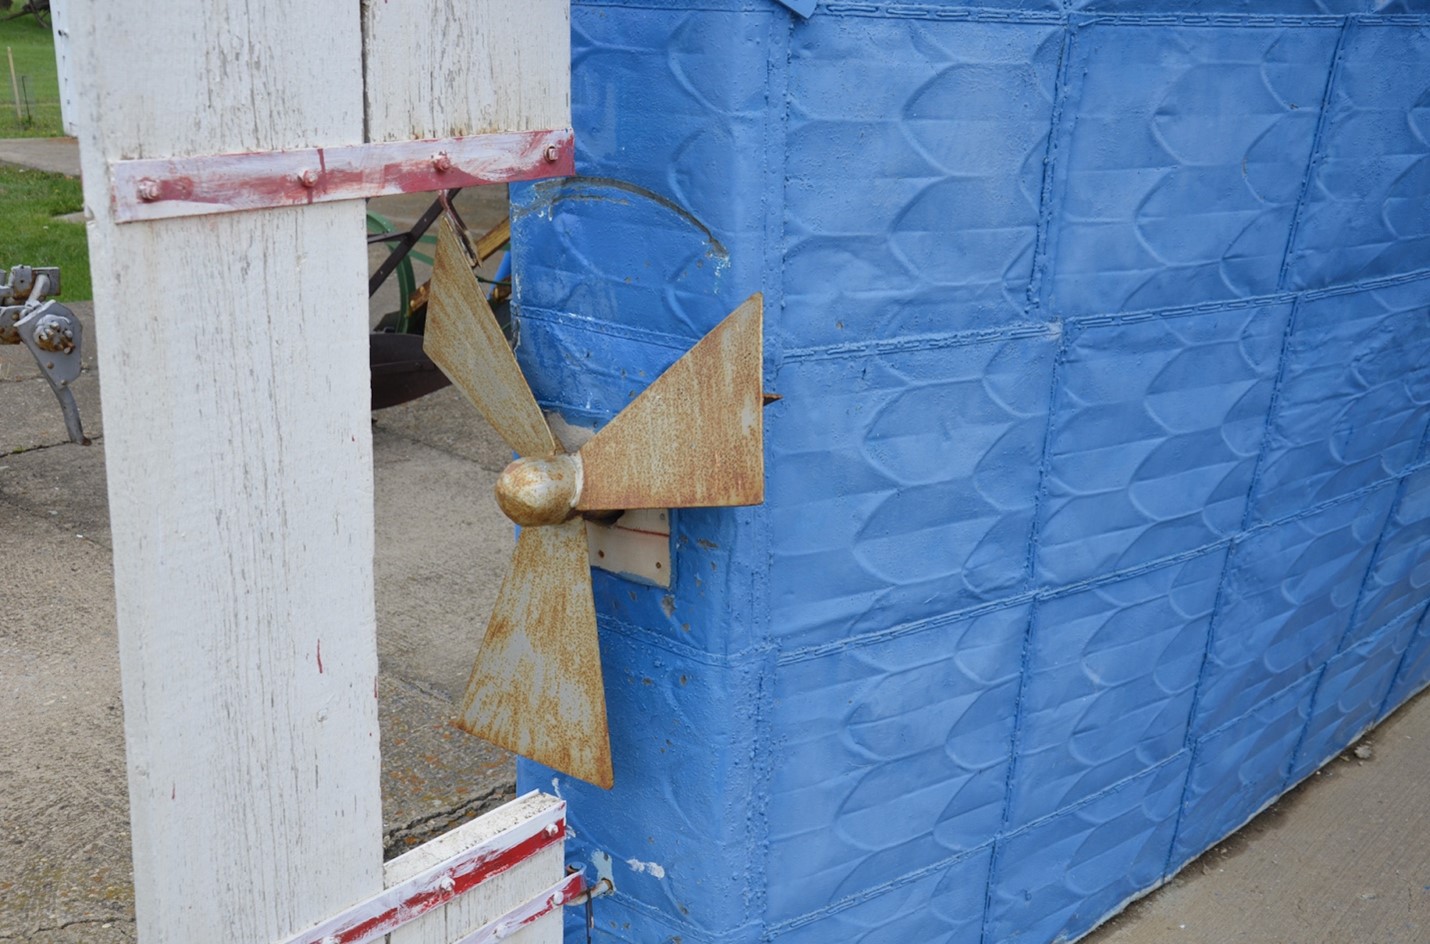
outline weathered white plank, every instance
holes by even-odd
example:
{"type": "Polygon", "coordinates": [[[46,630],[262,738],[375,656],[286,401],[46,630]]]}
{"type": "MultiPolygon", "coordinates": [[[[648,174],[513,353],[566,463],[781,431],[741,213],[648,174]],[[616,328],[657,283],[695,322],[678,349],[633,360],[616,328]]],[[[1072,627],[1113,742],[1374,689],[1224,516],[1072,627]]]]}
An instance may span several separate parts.
{"type": "Polygon", "coordinates": [[[457,136],[498,131],[528,131],[570,127],[570,35],[569,0],[363,0],[363,26],[367,38],[366,81],[368,139],[378,141],[457,136]]]}
{"type": "Polygon", "coordinates": [[[69,9],[71,0],[50,0],[51,25],[54,39],[62,128],[66,134],[76,135],[73,57],[70,48],[69,25],[69,9]]]}
{"type": "MultiPolygon", "coordinates": [[[[542,850],[524,862],[484,882],[478,891],[470,892],[389,935],[390,944],[450,944],[462,934],[479,927],[539,894],[562,877],[564,870],[564,844],[558,844],[542,850]]],[[[391,887],[468,848],[485,842],[522,821],[561,805],[560,799],[534,792],[497,808],[385,864],[385,881],[391,887]]],[[[537,921],[506,939],[511,944],[561,944],[561,918],[559,911],[537,921]]]]}
{"type": "Polygon", "coordinates": [[[254,3],[72,0],[70,22],[81,144],[105,396],[103,404],[123,682],[139,940],[145,944],[274,941],[382,888],[372,557],[373,521],[362,203],[358,201],[267,212],[115,226],[106,164],[121,159],[357,143],[362,139],[360,23],[348,0],[254,3]]]}

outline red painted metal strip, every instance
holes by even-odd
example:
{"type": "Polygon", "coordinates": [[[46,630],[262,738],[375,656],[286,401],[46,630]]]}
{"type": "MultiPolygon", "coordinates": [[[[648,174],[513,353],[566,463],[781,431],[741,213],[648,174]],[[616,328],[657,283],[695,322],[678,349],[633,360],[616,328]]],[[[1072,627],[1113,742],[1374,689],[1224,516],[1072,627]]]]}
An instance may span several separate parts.
{"type": "Polygon", "coordinates": [[[586,890],[582,873],[573,873],[530,901],[495,920],[457,939],[453,944],[495,944],[554,911],[586,890]]]}
{"type": "Polygon", "coordinates": [[[285,940],[280,944],[365,944],[376,939],[467,892],[494,876],[506,871],[549,846],[563,842],[566,834],[565,804],[561,803],[482,842],[343,912],[285,940]]]}
{"type": "Polygon", "coordinates": [[[570,128],[538,131],[483,134],[454,138],[174,158],[125,160],[110,163],[115,219],[120,223],[280,207],[570,175],[574,173],[574,137],[570,128]]]}

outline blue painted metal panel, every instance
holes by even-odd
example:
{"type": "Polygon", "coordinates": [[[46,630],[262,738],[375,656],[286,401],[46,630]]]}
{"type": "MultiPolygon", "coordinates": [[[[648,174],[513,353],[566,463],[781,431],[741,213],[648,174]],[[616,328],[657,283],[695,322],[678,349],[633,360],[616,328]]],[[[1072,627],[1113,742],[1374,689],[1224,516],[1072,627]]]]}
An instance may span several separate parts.
{"type": "Polygon", "coordinates": [[[1031,637],[1017,751],[1017,776],[1012,783],[1007,824],[1015,828],[1067,809],[1175,756],[1183,749],[1225,556],[1224,548],[1041,602],[1031,637]]]}
{"type": "Polygon", "coordinates": [[[518,355],[541,401],[574,422],[599,427],[751,291],[767,296],[766,388],[784,396],[767,410],[767,502],[761,508],[675,512],[669,590],[595,574],[617,784],[609,794],[527,763],[520,779],[569,798],[576,856],[611,870],[619,891],[596,904],[596,938],[624,942],[1031,942],[1069,939],[1181,868],[1430,681],[1430,202],[1430,4],[1417,0],[994,0],[981,3],[822,3],[809,14],[773,0],[576,0],[573,6],[573,107],[581,177],[512,188],[518,355]]]}
{"type": "Polygon", "coordinates": [[[1042,284],[1047,306],[1069,315],[1171,307],[1276,292],[1339,30],[1333,26],[1269,25],[1254,28],[1109,24],[1093,20],[1074,30],[1055,181],[1063,196],[1051,245],[1051,276],[1042,284]]]}

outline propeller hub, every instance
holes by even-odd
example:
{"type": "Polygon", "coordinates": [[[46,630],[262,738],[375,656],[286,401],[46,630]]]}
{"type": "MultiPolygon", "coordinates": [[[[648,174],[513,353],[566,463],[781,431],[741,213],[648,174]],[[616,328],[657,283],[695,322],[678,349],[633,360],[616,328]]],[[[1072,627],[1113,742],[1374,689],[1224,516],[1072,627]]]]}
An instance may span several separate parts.
{"type": "Polygon", "coordinates": [[[582,483],[582,465],[579,456],[558,455],[548,458],[520,458],[508,465],[499,478],[495,487],[496,498],[504,514],[516,524],[527,527],[559,524],[574,517],[582,483]]]}

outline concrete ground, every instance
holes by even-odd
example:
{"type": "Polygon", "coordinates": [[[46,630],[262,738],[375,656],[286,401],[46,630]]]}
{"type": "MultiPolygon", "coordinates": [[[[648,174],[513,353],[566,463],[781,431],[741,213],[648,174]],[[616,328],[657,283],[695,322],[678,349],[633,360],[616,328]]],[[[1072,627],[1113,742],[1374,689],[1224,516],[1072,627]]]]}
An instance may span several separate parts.
{"type": "MultiPolygon", "coordinates": [[[[57,403],[24,349],[0,346],[0,941],[108,944],[135,940],[127,807],[98,375],[91,346],[75,391],[93,446],[69,445],[57,403]]],[[[374,416],[377,547],[376,563],[384,815],[389,856],[512,795],[511,758],[451,728],[447,722],[506,562],[512,532],[486,496],[509,453],[460,396],[450,389],[374,416]]],[[[1372,756],[1339,759],[1160,889],[1084,940],[1095,944],[1426,944],[1430,935],[1430,698],[1422,696],[1371,734],[1372,756]]],[[[502,213],[501,195],[467,193],[463,209],[474,228],[502,213]]],[[[375,208],[399,220],[416,216],[425,202],[402,197],[375,208]]],[[[90,305],[73,305],[94,339],[90,305]]],[[[24,146],[0,141],[0,160],[24,146]]]]}
{"type": "Polygon", "coordinates": [[[0,163],[12,164],[73,177],[80,177],[80,163],[76,139],[68,137],[47,138],[0,139],[0,163]]]}

